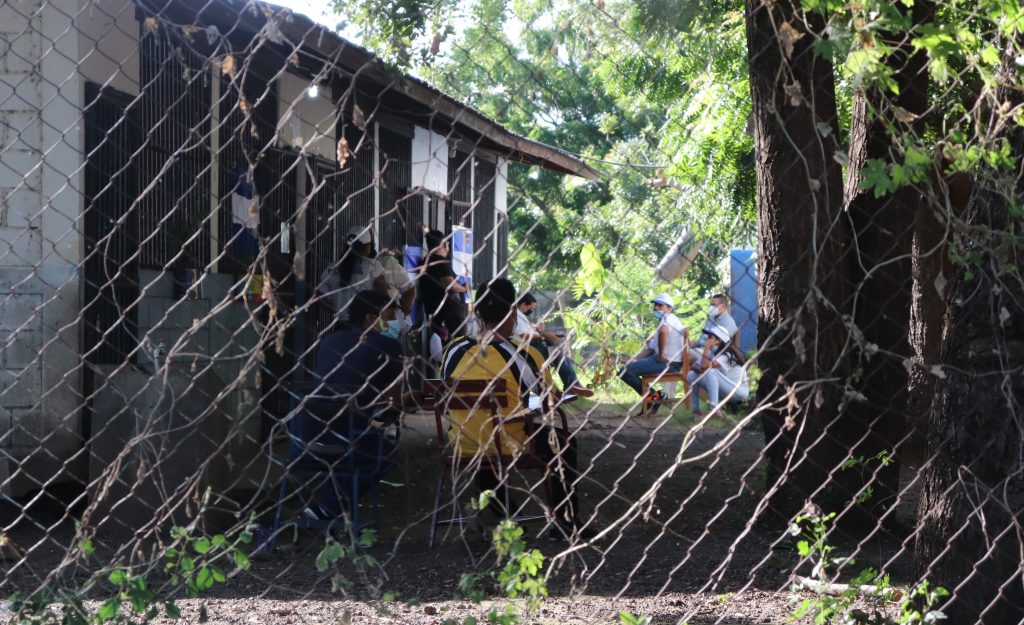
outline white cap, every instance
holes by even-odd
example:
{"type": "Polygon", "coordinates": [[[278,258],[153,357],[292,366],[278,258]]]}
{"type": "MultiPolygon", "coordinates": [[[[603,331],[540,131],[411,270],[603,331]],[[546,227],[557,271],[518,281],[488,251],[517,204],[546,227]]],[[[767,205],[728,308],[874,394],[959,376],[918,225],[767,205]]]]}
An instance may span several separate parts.
{"type": "Polygon", "coordinates": [[[372,242],[372,235],[370,227],[368,226],[355,226],[349,229],[347,236],[347,240],[350,242],[357,242],[363,244],[368,244],[372,242]]]}
{"type": "Polygon", "coordinates": [[[716,324],[704,329],[704,332],[712,335],[723,342],[728,342],[731,337],[729,331],[721,325],[716,324]]]}
{"type": "Polygon", "coordinates": [[[661,293],[654,298],[651,303],[655,304],[659,304],[666,305],[670,307],[674,308],[674,300],[666,293],[661,293]]]}

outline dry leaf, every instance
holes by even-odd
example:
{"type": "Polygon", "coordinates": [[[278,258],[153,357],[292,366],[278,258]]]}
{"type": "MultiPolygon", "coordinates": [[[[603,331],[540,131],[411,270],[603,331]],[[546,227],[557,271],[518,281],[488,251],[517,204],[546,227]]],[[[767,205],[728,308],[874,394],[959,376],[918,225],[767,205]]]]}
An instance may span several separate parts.
{"type": "Polygon", "coordinates": [[[283,44],[285,41],[284,35],[281,31],[277,22],[272,20],[273,21],[268,21],[264,28],[267,39],[273,43],[278,44],[283,44]]]}
{"type": "Polygon", "coordinates": [[[787,59],[791,58],[794,49],[795,43],[806,34],[801,32],[796,29],[788,21],[783,23],[779,29],[779,34],[783,47],[784,54],[787,59]]]}
{"type": "Polygon", "coordinates": [[[431,56],[435,56],[439,53],[440,47],[443,37],[440,32],[436,32],[433,37],[430,48],[430,52],[431,56]]]}
{"type": "Polygon", "coordinates": [[[244,114],[248,113],[250,107],[245,96],[240,94],[239,97],[239,106],[241,110],[244,114]]]}
{"type": "Polygon", "coordinates": [[[361,108],[356,104],[354,104],[352,114],[353,123],[360,129],[365,131],[367,126],[365,115],[361,108]]]}
{"type": "Polygon", "coordinates": [[[598,9],[603,11],[605,8],[605,1],[603,0],[597,0],[597,7],[598,9]]]}
{"type": "Polygon", "coordinates": [[[297,54],[298,53],[293,52],[288,58],[288,62],[292,65],[294,66],[298,66],[299,64],[299,58],[297,54]]]}
{"type": "Polygon", "coordinates": [[[351,154],[347,140],[343,135],[337,143],[337,160],[340,167],[344,167],[351,154]]]}
{"type": "Polygon", "coordinates": [[[798,80],[785,86],[784,91],[789,99],[789,103],[793,106],[798,106],[802,104],[804,100],[802,93],[802,88],[798,80]]]}
{"type": "Polygon", "coordinates": [[[899,121],[903,123],[910,123],[918,119],[917,115],[908,111],[901,106],[895,105],[892,109],[894,117],[899,121]]]}
{"type": "Polygon", "coordinates": [[[144,28],[148,31],[154,32],[154,31],[158,30],[158,23],[155,17],[147,17],[144,21],[144,28]]]}
{"type": "Polygon", "coordinates": [[[227,55],[222,62],[221,66],[221,70],[222,74],[226,75],[234,79],[236,72],[236,63],[234,57],[230,55],[227,55]]]}

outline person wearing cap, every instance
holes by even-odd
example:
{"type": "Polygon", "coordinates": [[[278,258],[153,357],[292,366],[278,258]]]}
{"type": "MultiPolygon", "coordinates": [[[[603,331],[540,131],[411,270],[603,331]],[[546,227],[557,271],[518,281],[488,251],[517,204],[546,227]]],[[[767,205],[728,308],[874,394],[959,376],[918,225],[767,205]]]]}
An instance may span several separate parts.
{"type": "MultiPolygon", "coordinates": [[[[645,348],[620,371],[619,377],[639,394],[643,394],[641,376],[668,373],[678,373],[682,367],[686,342],[686,332],[682,323],[674,313],[674,300],[664,292],[652,300],[652,315],[659,321],[656,330],[648,341],[645,348]]],[[[660,391],[651,391],[650,399],[660,399],[660,391]]],[[[659,404],[653,404],[652,408],[656,409],[659,404]]]]}
{"type": "Polygon", "coordinates": [[[696,342],[690,343],[689,350],[691,369],[698,369],[706,340],[708,336],[706,331],[715,326],[720,326],[728,332],[730,340],[738,334],[738,327],[735,321],[730,315],[728,298],[722,293],[715,293],[710,299],[710,306],[704,328],[696,342]]]}
{"type": "Polygon", "coordinates": [[[340,258],[325,269],[316,290],[322,302],[326,304],[337,317],[349,317],[347,309],[356,293],[363,290],[372,290],[387,295],[388,291],[383,268],[374,256],[372,235],[370,225],[352,227],[347,234],[340,258]]]}
{"type": "Polygon", "coordinates": [[[700,359],[695,368],[687,373],[692,395],[691,400],[694,414],[699,413],[700,403],[700,388],[706,389],[710,412],[718,410],[721,396],[726,396],[729,401],[743,401],[749,396],[749,384],[744,367],[743,358],[727,328],[720,325],[713,325],[702,331],[706,338],[701,353],[700,359]]]}

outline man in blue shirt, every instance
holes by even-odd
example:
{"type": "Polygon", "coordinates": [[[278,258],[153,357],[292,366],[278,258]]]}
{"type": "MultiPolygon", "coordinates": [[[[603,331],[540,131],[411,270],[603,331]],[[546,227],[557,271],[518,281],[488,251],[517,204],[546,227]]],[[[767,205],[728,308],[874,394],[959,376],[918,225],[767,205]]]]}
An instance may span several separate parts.
{"type": "MultiPolygon", "coordinates": [[[[350,329],[333,333],[322,339],[316,357],[316,382],[321,386],[313,392],[322,398],[337,394],[347,398],[342,409],[340,401],[307,399],[306,409],[316,417],[309,420],[311,431],[301,434],[306,447],[302,457],[319,463],[354,462],[360,465],[374,465],[379,459],[391,456],[397,445],[403,369],[402,348],[397,338],[401,324],[395,320],[395,302],[387,295],[371,290],[357,292],[347,309],[350,329]],[[366,431],[376,427],[372,421],[383,421],[383,430],[376,437],[359,435],[353,441],[353,432],[366,431]]],[[[343,512],[341,501],[346,485],[326,483],[319,485],[317,502],[304,511],[315,518],[336,518],[343,512]]]]}
{"type": "Polygon", "coordinates": [[[365,290],[356,294],[348,309],[348,318],[351,329],[333,333],[323,338],[317,352],[316,375],[318,380],[330,387],[355,393],[362,404],[397,404],[400,397],[403,368],[402,349],[398,339],[401,323],[395,320],[396,304],[389,296],[375,291],[365,290]]]}

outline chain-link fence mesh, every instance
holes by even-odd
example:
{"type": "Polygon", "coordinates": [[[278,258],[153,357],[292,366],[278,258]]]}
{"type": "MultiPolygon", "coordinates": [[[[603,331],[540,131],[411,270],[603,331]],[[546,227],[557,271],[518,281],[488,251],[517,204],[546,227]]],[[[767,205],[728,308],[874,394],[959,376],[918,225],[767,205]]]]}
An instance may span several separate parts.
{"type": "Polygon", "coordinates": [[[126,622],[192,620],[239,623],[339,622],[906,623],[1024,622],[1021,421],[1024,285],[1020,276],[1022,117],[1019,4],[765,2],[731,3],[569,3],[341,2],[339,32],[283,7],[253,0],[8,0],[0,4],[0,474],[1,616],[13,622],[126,622]],[[362,38],[397,66],[350,40],[362,38]]]}

